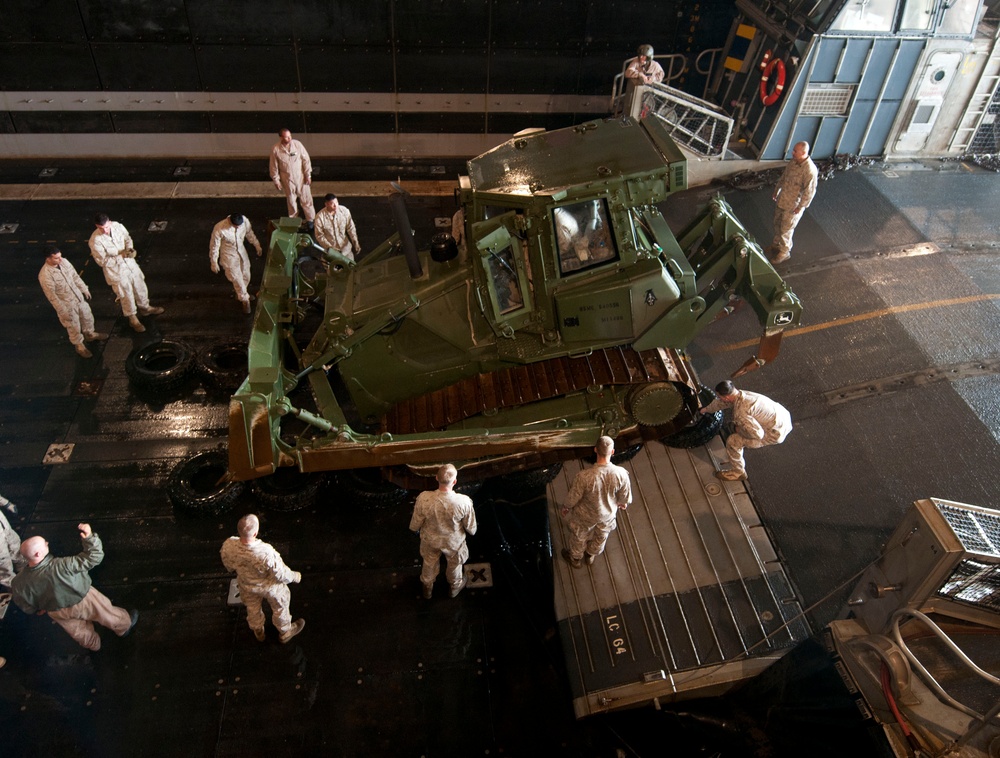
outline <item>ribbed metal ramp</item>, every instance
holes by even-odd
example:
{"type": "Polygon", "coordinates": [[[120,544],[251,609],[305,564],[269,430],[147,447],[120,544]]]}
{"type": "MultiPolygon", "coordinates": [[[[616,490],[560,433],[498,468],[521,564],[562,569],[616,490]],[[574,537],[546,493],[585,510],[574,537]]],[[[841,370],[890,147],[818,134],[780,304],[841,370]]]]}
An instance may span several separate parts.
{"type": "Polygon", "coordinates": [[[726,455],[720,440],[716,437],[710,445],[690,450],[673,449],[651,442],[624,466],[631,474],[634,501],[627,511],[619,513],[618,528],[609,539],[605,553],[592,566],[574,569],[559,557],[568,533],[558,510],[576,474],[586,463],[568,462],[548,489],[555,567],[555,605],[577,717],[656,701],[663,702],[722,694],[738,682],[756,675],[810,633],[805,621],[797,618],[801,608],[742,482],[719,482],[713,474],[726,455]]]}

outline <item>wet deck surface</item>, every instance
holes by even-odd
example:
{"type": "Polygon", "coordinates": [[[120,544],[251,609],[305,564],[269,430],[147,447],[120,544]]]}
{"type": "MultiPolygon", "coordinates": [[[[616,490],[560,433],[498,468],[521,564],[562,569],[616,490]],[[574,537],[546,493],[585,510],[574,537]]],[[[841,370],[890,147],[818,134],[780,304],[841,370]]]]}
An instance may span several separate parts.
{"type": "MultiPolygon", "coordinates": [[[[131,388],[121,367],[132,348],[161,336],[186,341],[199,350],[246,336],[249,326],[224,279],[207,271],[207,243],[213,224],[233,211],[243,212],[261,232],[264,219],[282,213],[280,197],[244,200],[105,199],[93,197],[63,201],[0,200],[0,223],[18,223],[16,232],[0,235],[0,349],[6,360],[0,388],[0,492],[22,506],[13,523],[22,535],[45,534],[57,555],[77,551],[76,523],[89,520],[104,541],[108,558],[91,576],[116,603],[143,612],[133,635],[121,640],[105,632],[102,651],[88,655],[48,621],[11,609],[0,623],[0,719],[5,755],[256,755],[614,755],[661,755],[665,739],[680,756],[769,743],[777,750],[809,740],[812,754],[840,755],[860,737],[847,728],[828,729],[816,744],[816,713],[832,714],[835,692],[813,713],[802,702],[783,711],[740,702],[691,704],[682,710],[722,716],[717,722],[647,709],[576,720],[555,621],[548,527],[543,498],[515,506],[500,486],[487,485],[476,497],[481,533],[470,542],[473,561],[490,562],[495,586],[426,602],[419,598],[417,542],[407,531],[410,505],[377,510],[350,502],[333,483],[322,489],[317,506],[294,513],[263,512],[263,533],[305,577],[292,591],[292,610],[308,624],[292,644],[255,643],[242,611],[229,609],[218,549],[240,512],[258,508],[249,498],[223,519],[196,520],[173,511],[163,485],[176,462],[225,439],[225,402],[194,382],[173,398],[149,398],[131,388]],[[93,213],[104,210],[131,229],[154,303],[168,308],[138,336],[124,322],[86,249],[93,213]],[[77,358],[36,282],[44,242],[56,240],[90,286],[98,329],[112,333],[89,362],[77,358]],[[75,445],[68,462],[44,466],[42,457],[53,443],[75,445]],[[169,221],[165,232],[145,231],[156,220],[169,221]]],[[[779,362],[745,378],[740,386],[772,396],[790,409],[796,427],[783,446],[748,451],[749,490],[813,622],[827,621],[911,501],[927,495],[991,506],[1000,487],[1000,387],[995,368],[1000,357],[1000,268],[997,264],[999,176],[957,164],[917,164],[849,172],[822,183],[796,234],[794,257],[780,268],[805,305],[803,328],[785,338],[779,362]]],[[[748,308],[710,327],[690,351],[706,385],[723,379],[749,356],[759,332],[748,308]]],[[[349,203],[365,247],[392,233],[384,198],[354,197],[349,203]]],[[[740,218],[765,244],[770,234],[770,190],[726,193],[740,218]]],[[[420,243],[433,233],[433,219],[455,210],[450,196],[413,197],[410,214],[420,243]]],[[[665,210],[675,229],[717,189],[695,189],[672,201],[665,210]]],[[[202,179],[259,181],[249,170],[235,177],[217,167],[202,179]]],[[[31,176],[7,167],[0,181],[31,182],[31,176]]],[[[76,182],[112,170],[80,165],[76,182]]]]}

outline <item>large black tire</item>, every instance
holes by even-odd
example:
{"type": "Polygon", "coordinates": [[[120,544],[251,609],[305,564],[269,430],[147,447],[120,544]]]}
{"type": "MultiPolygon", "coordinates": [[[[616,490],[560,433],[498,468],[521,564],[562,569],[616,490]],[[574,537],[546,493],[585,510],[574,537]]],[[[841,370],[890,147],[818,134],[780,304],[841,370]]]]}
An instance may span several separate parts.
{"type": "Polygon", "coordinates": [[[244,483],[236,481],[231,482],[221,481],[228,471],[228,453],[223,450],[209,450],[195,455],[179,463],[172,471],[167,483],[167,493],[175,507],[207,516],[217,516],[229,510],[244,492],[244,483]]]}
{"type": "Polygon", "coordinates": [[[220,393],[231,394],[237,390],[246,378],[248,373],[248,348],[245,342],[234,341],[213,346],[201,352],[197,359],[198,372],[206,388],[220,393]]]}
{"type": "MultiPolygon", "coordinates": [[[[724,415],[723,411],[716,411],[709,414],[698,413],[698,418],[686,428],[672,435],[667,436],[661,439],[662,444],[675,448],[688,449],[698,447],[708,443],[720,430],[722,426],[724,415]]],[[[699,385],[699,399],[703,407],[710,405],[717,397],[716,393],[710,388],[704,385],[699,385]]]]}
{"type": "Polygon", "coordinates": [[[269,476],[254,480],[250,484],[251,492],[260,504],[265,508],[278,511],[290,512],[305,508],[315,503],[317,493],[326,479],[326,475],[321,473],[303,473],[292,467],[284,467],[269,476]]]}
{"type": "Polygon", "coordinates": [[[163,393],[179,388],[189,376],[194,365],[195,353],[189,345],[178,341],[164,340],[135,348],[126,358],[125,369],[130,381],[139,389],[163,393]]]}
{"type": "Polygon", "coordinates": [[[516,502],[521,501],[538,494],[550,482],[558,475],[562,468],[562,461],[551,465],[526,471],[508,473],[497,477],[497,481],[507,497],[516,502]]]}
{"type": "MultiPolygon", "coordinates": [[[[710,414],[698,414],[698,418],[686,428],[672,435],[662,438],[661,442],[670,447],[686,449],[698,447],[708,443],[722,428],[724,417],[724,411],[717,411],[710,414]]],[[[699,383],[699,399],[703,407],[707,406],[716,400],[717,395],[711,388],[699,383]]]]}
{"type": "Polygon", "coordinates": [[[359,505],[376,508],[390,507],[402,504],[408,497],[407,490],[383,478],[379,469],[375,468],[361,468],[341,471],[337,473],[337,483],[341,491],[359,505]]]}
{"type": "Polygon", "coordinates": [[[662,438],[662,443],[671,447],[685,449],[699,447],[708,443],[712,438],[718,434],[723,422],[723,411],[717,411],[709,414],[699,414],[699,418],[695,423],[672,435],[662,438]]]}

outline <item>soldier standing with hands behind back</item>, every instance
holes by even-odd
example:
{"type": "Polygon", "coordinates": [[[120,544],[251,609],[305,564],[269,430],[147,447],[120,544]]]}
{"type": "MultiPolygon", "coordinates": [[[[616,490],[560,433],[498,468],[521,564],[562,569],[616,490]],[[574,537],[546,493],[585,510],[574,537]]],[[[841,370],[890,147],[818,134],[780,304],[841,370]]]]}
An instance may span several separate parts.
{"type": "Polygon", "coordinates": [[[789,260],[791,253],[793,233],[804,211],[811,203],[817,189],[818,171],[816,166],[809,156],[810,145],[805,141],[796,143],[793,149],[792,159],[786,166],[772,196],[776,204],[774,219],[774,240],[767,252],[774,253],[771,262],[776,264],[789,260]]]}

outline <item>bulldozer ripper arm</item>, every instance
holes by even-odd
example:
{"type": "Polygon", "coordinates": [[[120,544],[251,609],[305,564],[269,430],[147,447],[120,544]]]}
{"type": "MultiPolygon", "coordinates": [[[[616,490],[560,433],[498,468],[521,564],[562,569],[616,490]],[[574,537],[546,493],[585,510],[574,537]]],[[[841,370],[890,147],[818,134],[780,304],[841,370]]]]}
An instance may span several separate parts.
{"type": "Polygon", "coordinates": [[[737,378],[756,370],[775,359],[779,353],[783,330],[771,333],[765,331],[761,338],[757,354],[751,357],[734,372],[731,378],[737,378]]]}

